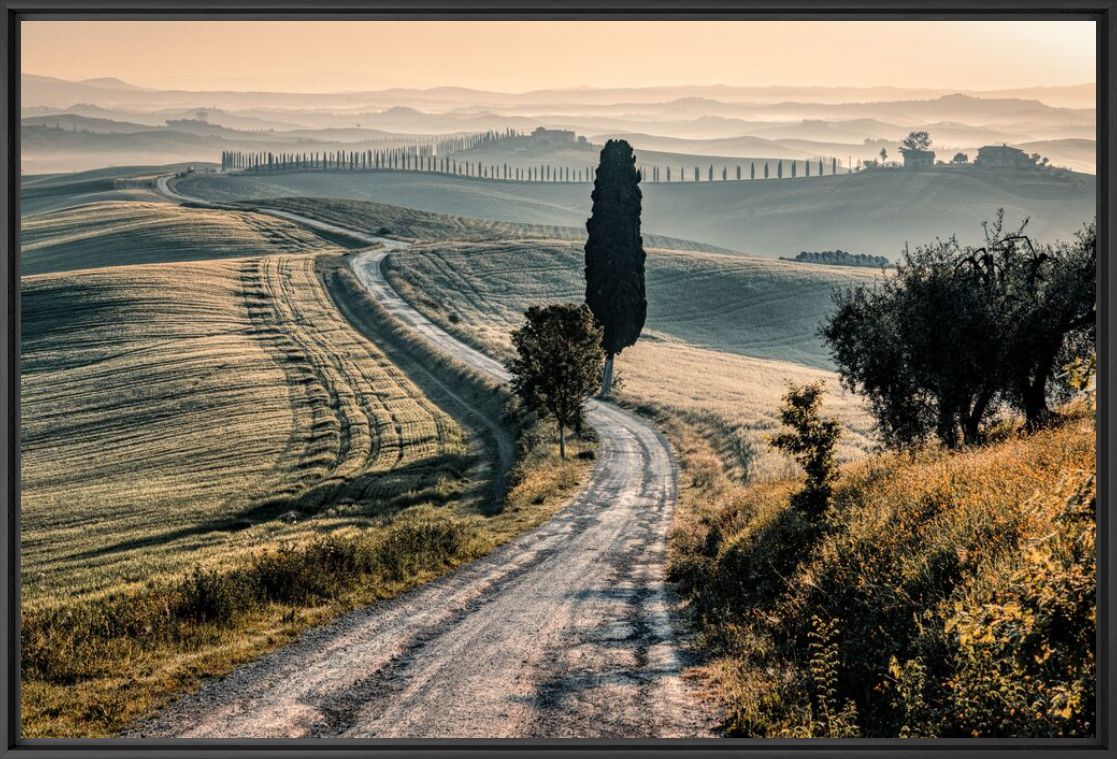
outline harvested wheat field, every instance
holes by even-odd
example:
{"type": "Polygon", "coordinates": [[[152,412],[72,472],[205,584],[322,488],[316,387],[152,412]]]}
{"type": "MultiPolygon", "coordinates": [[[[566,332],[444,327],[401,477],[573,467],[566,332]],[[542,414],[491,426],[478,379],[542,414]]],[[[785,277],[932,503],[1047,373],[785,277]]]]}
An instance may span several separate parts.
{"type": "Polygon", "coordinates": [[[334,246],[330,242],[306,228],[288,221],[260,214],[185,207],[163,202],[108,201],[24,216],[21,227],[21,268],[24,275],[110,266],[252,256],[262,253],[296,253],[322,251],[334,246]]]}
{"type": "Polygon", "coordinates": [[[469,451],[459,428],[374,346],[342,319],[317,275],[314,256],[274,256],[266,258],[112,268],[23,278],[22,433],[24,609],[110,589],[128,589],[197,565],[230,566],[254,547],[365,523],[412,503],[443,502],[462,492],[469,451]]]}
{"type": "MultiPolygon", "coordinates": [[[[872,446],[871,423],[859,399],[841,391],[815,330],[829,307],[832,289],[880,275],[872,271],[688,252],[651,250],[647,262],[648,319],[640,340],[617,357],[622,399],[710,424],[754,477],[778,477],[788,473],[788,460],[768,450],[765,436],[777,427],[776,413],[787,384],[827,380],[833,392],[827,400],[827,412],[841,421],[846,429],[838,453],[845,461],[861,456],[872,446]]],[[[552,240],[535,242],[430,244],[387,258],[388,275],[394,286],[437,323],[499,357],[510,352],[509,333],[519,325],[524,309],[533,304],[583,300],[582,249],[576,244],[552,240]]]]}

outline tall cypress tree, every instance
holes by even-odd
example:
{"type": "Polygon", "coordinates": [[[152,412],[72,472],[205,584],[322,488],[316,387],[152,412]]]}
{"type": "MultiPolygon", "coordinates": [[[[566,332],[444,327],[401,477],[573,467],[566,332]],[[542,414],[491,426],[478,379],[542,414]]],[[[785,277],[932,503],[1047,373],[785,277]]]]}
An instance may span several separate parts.
{"type": "Polygon", "coordinates": [[[635,154],[626,140],[608,140],[601,152],[592,194],[592,213],[586,224],[588,237],[585,247],[586,302],[603,329],[603,347],[606,357],[602,382],[602,397],[608,397],[611,391],[614,356],[635,343],[645,323],[647,303],[645,285],[645,254],[640,233],[642,193],[638,185],[641,178],[635,164],[635,154]]]}

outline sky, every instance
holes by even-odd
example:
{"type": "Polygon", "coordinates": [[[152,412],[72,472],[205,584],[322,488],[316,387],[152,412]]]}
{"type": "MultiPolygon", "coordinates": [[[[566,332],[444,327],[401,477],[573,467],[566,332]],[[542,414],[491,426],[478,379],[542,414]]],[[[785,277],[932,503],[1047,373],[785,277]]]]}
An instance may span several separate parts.
{"type": "Polygon", "coordinates": [[[22,72],[74,80],[107,76],[154,88],[319,92],[410,87],[459,86],[507,92],[574,86],[734,85],[739,86],[885,86],[977,90],[1080,84],[1095,81],[1096,38],[1093,21],[242,21],[22,21],[22,72]]]}

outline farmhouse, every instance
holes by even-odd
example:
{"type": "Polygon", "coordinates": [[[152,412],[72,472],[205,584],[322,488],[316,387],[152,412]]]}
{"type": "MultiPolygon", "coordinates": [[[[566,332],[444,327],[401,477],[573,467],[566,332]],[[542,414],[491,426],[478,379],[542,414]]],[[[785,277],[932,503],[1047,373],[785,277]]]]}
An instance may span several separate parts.
{"type": "Polygon", "coordinates": [[[987,146],[979,148],[978,154],[974,165],[995,168],[1024,169],[1031,169],[1036,168],[1036,161],[1022,150],[1002,144],[1001,146],[987,146]]]}
{"type": "Polygon", "coordinates": [[[576,137],[575,132],[571,130],[554,129],[550,129],[540,126],[531,133],[530,138],[533,143],[549,145],[570,145],[578,143],[585,144],[586,140],[585,137],[576,137]]]}
{"type": "Polygon", "coordinates": [[[934,151],[909,148],[899,148],[903,155],[904,165],[905,169],[929,167],[934,166],[935,153],[934,151]]]}

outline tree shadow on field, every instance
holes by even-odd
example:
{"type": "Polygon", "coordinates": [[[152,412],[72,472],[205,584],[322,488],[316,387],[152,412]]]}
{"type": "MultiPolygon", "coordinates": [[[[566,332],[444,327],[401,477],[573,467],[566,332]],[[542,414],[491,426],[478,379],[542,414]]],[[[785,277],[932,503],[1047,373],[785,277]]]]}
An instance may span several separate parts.
{"type": "Polygon", "coordinates": [[[69,555],[72,560],[85,560],[140,549],[169,544],[182,539],[214,533],[236,532],[278,519],[294,522],[316,516],[332,508],[343,509],[342,515],[356,517],[391,516],[418,504],[440,505],[462,498],[462,489],[470,486],[465,474],[473,463],[473,458],[465,454],[447,453],[426,458],[386,472],[371,472],[352,478],[325,479],[288,496],[273,496],[257,500],[234,514],[159,534],[122,541],[95,549],[69,555]]]}

